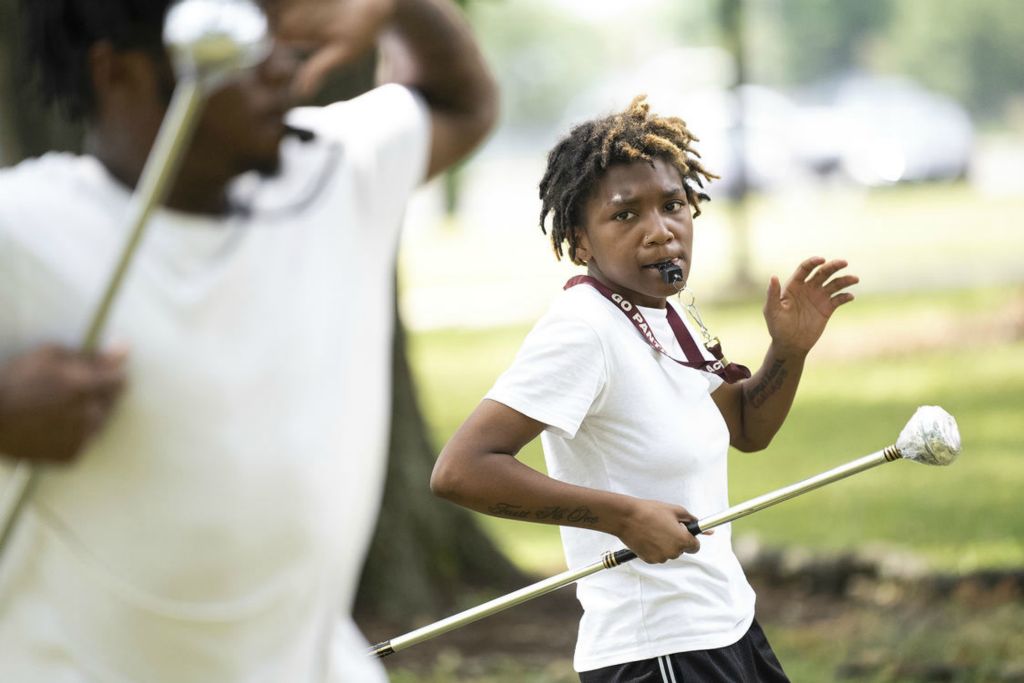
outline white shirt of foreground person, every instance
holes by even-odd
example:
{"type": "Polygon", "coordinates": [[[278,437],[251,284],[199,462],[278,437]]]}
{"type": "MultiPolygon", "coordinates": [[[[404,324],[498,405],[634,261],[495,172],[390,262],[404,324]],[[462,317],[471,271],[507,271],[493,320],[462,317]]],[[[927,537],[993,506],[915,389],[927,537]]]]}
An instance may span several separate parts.
{"type": "MultiPolygon", "coordinates": [[[[300,683],[386,680],[382,666],[369,658],[349,614],[383,489],[389,416],[394,256],[405,202],[426,173],[431,123],[426,105],[407,88],[389,84],[349,102],[291,112],[290,122],[317,132],[313,142],[285,141],[280,174],[273,178],[241,177],[231,190],[238,209],[224,219],[157,210],[112,313],[107,340],[124,340],[131,349],[128,387],[109,425],[73,467],[49,469],[0,562],[0,680],[22,683],[300,683]]],[[[49,341],[77,346],[123,242],[129,195],[94,158],[51,154],[0,172],[0,361],[49,341]]],[[[9,462],[0,471],[0,491],[10,476],[9,462]]]]}

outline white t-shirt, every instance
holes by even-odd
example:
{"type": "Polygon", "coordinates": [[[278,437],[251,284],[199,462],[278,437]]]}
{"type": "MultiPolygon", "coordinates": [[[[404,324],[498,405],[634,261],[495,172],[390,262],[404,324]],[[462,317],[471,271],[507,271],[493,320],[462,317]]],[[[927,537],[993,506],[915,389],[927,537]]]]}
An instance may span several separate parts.
{"type": "MultiPolygon", "coordinates": [[[[726,459],[729,439],[726,423],[709,395],[722,384],[718,376],[679,365],[650,347],[622,312],[590,286],[578,285],[564,292],[529,334],[512,365],[486,396],[547,425],[541,436],[549,475],[577,485],[682,505],[699,518],[728,508],[726,459]]],[[[575,654],[575,669],[583,671],[685,651],[719,648],[734,643],[746,632],[753,618],[754,595],[731,548],[731,528],[727,524],[701,539],[701,550],[658,566],[639,560],[589,576],[578,583],[577,594],[584,609],[575,654]]],[[[603,552],[623,547],[617,538],[594,530],[560,527],[567,565],[576,568],[599,561],[603,552]]],[[[657,338],[676,359],[684,356],[670,329],[665,309],[640,308],[657,338]]]]}
{"type": "MultiPolygon", "coordinates": [[[[295,110],[289,119],[318,133],[314,142],[285,141],[280,174],[272,180],[243,175],[231,189],[240,211],[222,219],[156,210],[114,308],[105,339],[130,345],[129,385],[109,425],[73,467],[47,469],[0,562],[0,680],[24,683],[186,683],[368,681],[385,679],[382,667],[371,661],[348,616],[383,489],[389,416],[394,257],[405,201],[425,175],[430,137],[429,110],[410,90],[393,85],[327,108],[295,110]]],[[[0,362],[47,341],[78,346],[123,242],[129,195],[93,157],[51,154],[0,172],[0,362]]],[[[0,465],[0,490],[13,468],[0,465]]]]}

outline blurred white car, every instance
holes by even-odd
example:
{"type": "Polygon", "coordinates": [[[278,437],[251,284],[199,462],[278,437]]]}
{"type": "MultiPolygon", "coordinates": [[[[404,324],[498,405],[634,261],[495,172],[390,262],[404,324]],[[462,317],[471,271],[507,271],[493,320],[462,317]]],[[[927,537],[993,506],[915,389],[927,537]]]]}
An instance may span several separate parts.
{"type": "Polygon", "coordinates": [[[906,78],[858,76],[841,80],[817,89],[816,103],[801,107],[801,135],[796,149],[797,155],[805,166],[819,173],[839,171],[858,183],[874,186],[910,181],[951,180],[966,177],[973,149],[974,134],[971,119],[961,105],[906,78]]]}
{"type": "Polygon", "coordinates": [[[735,196],[743,189],[770,190],[813,177],[839,174],[861,185],[878,186],[900,182],[960,179],[967,174],[973,149],[973,125],[963,106],[906,78],[859,76],[839,78],[803,91],[796,99],[766,86],[746,84],[732,91],[719,85],[728,77],[728,56],[711,49],[680,49],[665,53],[629,73],[619,73],[596,88],[583,92],[571,102],[559,129],[589,118],[622,109],[633,95],[645,91],[656,113],[684,117],[690,130],[701,139],[697,145],[707,168],[722,177],[710,187],[711,196],[735,196]]]}

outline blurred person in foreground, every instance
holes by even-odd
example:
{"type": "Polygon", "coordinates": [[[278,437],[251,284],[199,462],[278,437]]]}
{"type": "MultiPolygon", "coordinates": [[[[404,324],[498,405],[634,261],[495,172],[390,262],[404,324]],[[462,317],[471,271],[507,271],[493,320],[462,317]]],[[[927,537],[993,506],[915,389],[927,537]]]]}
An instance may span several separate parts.
{"type": "Polygon", "coordinates": [[[854,298],[847,290],[858,278],[841,273],[847,262],[813,257],[801,263],[784,286],[772,276],[763,312],[772,343],[757,373],[726,361],[715,338],[700,346],[695,330],[667,300],[683,288],[695,262],[692,219],[699,215],[703,184],[714,176],[703,168],[693,147],[694,137],[680,118],[655,116],[640,96],[625,111],[578,125],[551,152],[540,188],[542,230],[550,213],[554,253],[586,267],[587,274],[570,279],[562,295],[528,335],[514,361],[443,449],[430,482],[436,494],[483,513],[560,526],[568,567],[587,566],[623,543],[642,560],[580,580],[576,591],[584,610],[573,663],[583,682],[698,681],[705,683],[768,683],[788,680],[754,616],[754,594],[731,548],[730,526],[720,527],[698,541],[684,524],[728,508],[726,457],[729,444],[744,452],[765,449],[788,415],[808,354],[836,309],[854,298]],[[514,455],[540,434],[550,477],[522,464],[514,455]]]}
{"type": "Polygon", "coordinates": [[[320,682],[385,680],[348,616],[383,488],[387,446],[393,301],[393,263],[404,205],[416,186],[468,154],[494,125],[495,86],[463,18],[448,0],[282,0],[264,3],[276,42],[267,60],[209,98],[165,208],[156,210],[112,316],[104,352],[86,356],[75,351],[120,249],[129,201],[175,85],[160,36],[168,0],[26,0],[26,36],[44,95],[88,123],[87,155],[52,153],[0,172],[0,490],[17,459],[48,466],[0,561],[0,680],[22,683],[320,682]],[[325,75],[379,44],[388,85],[326,108],[293,108],[325,75]]]}

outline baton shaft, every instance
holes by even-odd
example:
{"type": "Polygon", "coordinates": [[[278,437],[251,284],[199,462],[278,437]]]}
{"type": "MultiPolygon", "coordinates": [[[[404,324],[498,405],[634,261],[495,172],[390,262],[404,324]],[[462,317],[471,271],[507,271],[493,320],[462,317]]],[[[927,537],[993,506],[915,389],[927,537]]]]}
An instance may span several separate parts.
{"type": "Polygon", "coordinates": [[[699,520],[697,524],[699,533],[746,516],[855,474],[902,457],[896,447],[892,445],[884,449],[793,484],[751,499],[699,520]]]}
{"type": "Polygon", "coordinates": [[[82,350],[88,352],[96,349],[114,300],[140,241],[149,217],[156,206],[163,202],[177,173],[183,153],[194,129],[203,96],[201,82],[193,76],[179,79],[164,119],[139,179],[129,207],[128,235],[117,264],[112,273],[83,340],[82,350]]]}
{"type": "Polygon", "coordinates": [[[602,570],[617,566],[636,557],[630,550],[623,549],[616,552],[606,552],[600,561],[578,569],[566,571],[482,604],[397,637],[372,646],[371,654],[378,657],[384,657],[460,627],[563,587],[602,570]]]}
{"type": "MultiPolygon", "coordinates": [[[[372,646],[369,655],[381,658],[397,652],[555,590],[598,572],[621,565],[637,557],[634,551],[624,548],[613,552],[606,552],[601,561],[575,570],[569,570],[405,634],[372,646]]],[[[903,457],[894,444],[884,449],[793,484],[754,498],[684,526],[695,535],[777,504],[844,478],[903,457]]]]}

